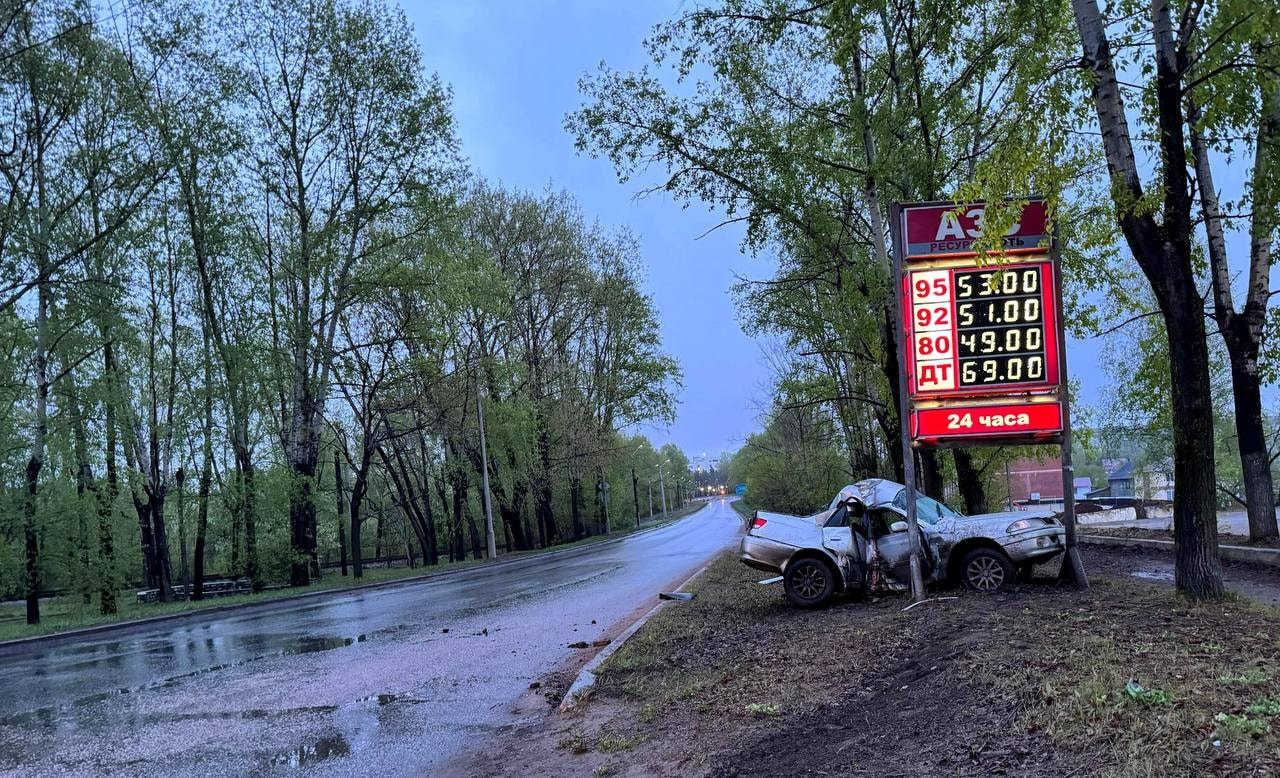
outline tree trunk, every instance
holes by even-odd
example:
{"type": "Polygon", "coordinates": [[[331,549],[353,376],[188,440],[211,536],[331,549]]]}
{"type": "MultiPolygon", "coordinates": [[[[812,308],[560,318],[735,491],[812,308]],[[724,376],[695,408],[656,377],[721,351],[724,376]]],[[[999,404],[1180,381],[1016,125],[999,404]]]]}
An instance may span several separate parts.
{"type": "Polygon", "coordinates": [[[538,527],[540,546],[545,548],[560,541],[552,506],[550,447],[549,435],[543,420],[539,417],[537,438],[538,458],[538,471],[535,490],[535,517],[538,527]]]}
{"type": "Polygon", "coordinates": [[[582,515],[581,480],[576,471],[570,475],[570,494],[572,539],[576,541],[581,540],[586,535],[582,515]]]}
{"type": "Polygon", "coordinates": [[[115,502],[118,496],[117,431],[115,416],[116,395],[111,389],[115,371],[113,346],[110,339],[104,337],[103,353],[104,377],[108,387],[104,403],[106,490],[99,493],[98,518],[99,552],[99,588],[100,610],[103,615],[115,614],[117,610],[115,582],[116,578],[112,524],[115,502]]]}
{"type": "Polygon", "coordinates": [[[140,499],[136,491],[132,491],[131,495],[139,527],[143,569],[143,583],[146,588],[158,588],[157,566],[151,527],[150,504],[140,499]]]}
{"type": "Polygon", "coordinates": [[[92,568],[89,546],[86,496],[96,492],[88,450],[87,435],[78,392],[73,371],[69,370],[64,379],[65,396],[72,429],[76,490],[77,495],[76,510],[77,533],[72,543],[77,570],[75,577],[76,587],[79,591],[84,605],[91,605],[93,585],[92,568]]]}
{"type": "Polygon", "coordinates": [[[939,501],[943,501],[944,491],[941,466],[937,449],[918,449],[919,477],[918,489],[927,495],[939,501]]]}
{"type": "Polygon", "coordinates": [[[363,574],[362,558],[361,525],[362,521],[361,510],[367,487],[367,468],[360,468],[354,473],[349,506],[350,516],[351,555],[352,577],[359,580],[363,574]]]}
{"type": "Polygon", "coordinates": [[[1216,482],[1210,378],[1203,308],[1191,262],[1191,204],[1183,126],[1181,73],[1167,4],[1155,3],[1151,5],[1156,73],[1155,105],[1159,127],[1160,162],[1162,166],[1163,212],[1158,223],[1151,213],[1131,206],[1146,199],[1129,132],[1126,113],[1107,36],[1107,25],[1095,0],[1071,0],[1084,53],[1082,63],[1092,74],[1092,92],[1118,212],[1118,221],[1133,254],[1154,291],[1164,320],[1169,346],[1176,490],[1174,504],[1176,587],[1195,599],[1219,598],[1224,593],[1217,539],[1216,482]]]}
{"type": "Polygon", "coordinates": [[[469,536],[472,549],[473,559],[479,560],[484,558],[487,548],[487,541],[482,540],[474,513],[468,503],[466,508],[467,524],[469,536]]]}
{"type": "Polygon", "coordinates": [[[159,598],[161,602],[170,602],[173,598],[171,572],[171,564],[167,540],[166,526],[164,514],[164,507],[166,500],[166,488],[160,487],[151,494],[149,500],[151,504],[150,514],[153,531],[153,541],[155,545],[155,551],[157,586],[159,590],[159,598]]]}
{"type": "Polygon", "coordinates": [[[1195,599],[1220,598],[1224,592],[1217,534],[1216,478],[1209,368],[1202,302],[1190,299],[1196,295],[1191,287],[1165,314],[1170,355],[1173,408],[1175,507],[1175,580],[1177,587],[1195,599]]]}
{"type": "Polygon", "coordinates": [[[631,470],[631,474],[633,489],[633,498],[635,525],[638,529],[640,525],[640,506],[638,496],[638,481],[634,467],[631,470]]]}
{"type": "Polygon", "coordinates": [[[967,449],[952,449],[953,457],[957,473],[958,486],[964,502],[966,512],[970,515],[975,515],[987,512],[987,498],[981,474],[974,466],[972,454],[967,449]]]}
{"type": "Polygon", "coordinates": [[[180,545],[180,573],[188,598],[191,590],[190,569],[188,563],[188,551],[185,527],[184,492],[184,470],[180,467],[174,476],[178,491],[177,495],[178,515],[178,530],[180,545]]]}
{"type": "Polygon", "coordinates": [[[1262,420],[1261,383],[1258,375],[1256,354],[1240,353],[1240,349],[1230,349],[1230,358],[1233,395],[1235,404],[1235,425],[1244,479],[1250,539],[1256,541],[1278,536],[1274,489],[1266,438],[1262,420]]]}
{"type": "MultiPolygon", "coordinates": [[[[198,490],[198,509],[196,535],[193,553],[193,579],[189,597],[193,600],[202,600],[205,571],[205,550],[207,533],[209,501],[212,481],[212,429],[209,425],[205,430],[205,446],[198,490]]],[[[206,420],[211,420],[207,415],[206,420]]]]}
{"type": "Polygon", "coordinates": [[[432,506],[432,496],[430,492],[430,478],[429,473],[425,479],[425,487],[422,492],[424,512],[424,527],[427,538],[427,546],[424,552],[427,564],[434,566],[439,564],[438,536],[432,506]]]}
{"type": "Polygon", "coordinates": [[[442,463],[442,470],[440,475],[435,481],[437,496],[441,504],[441,510],[444,515],[446,524],[444,541],[449,560],[451,562],[455,561],[454,548],[452,541],[452,526],[448,519],[449,515],[449,504],[446,493],[444,471],[444,466],[442,463]]]}
{"type": "Polygon", "coordinates": [[[334,455],[334,461],[337,527],[340,550],[340,565],[341,575],[345,577],[348,573],[348,556],[346,534],[344,518],[345,511],[344,498],[344,490],[340,452],[335,446],[334,455]]]}
{"type": "MultiPolygon", "coordinates": [[[[289,514],[291,531],[290,538],[293,560],[290,567],[290,585],[296,587],[309,585],[311,581],[311,558],[315,509],[313,493],[316,459],[310,439],[297,443],[289,462],[291,481],[289,514]]],[[[307,432],[294,432],[309,437],[309,425],[306,425],[307,432]]]]}
{"type": "Polygon", "coordinates": [[[463,517],[464,505],[467,495],[466,476],[455,467],[455,472],[451,474],[452,492],[452,541],[454,558],[460,561],[465,560],[465,549],[463,529],[463,517]]]}
{"type": "MultiPolygon", "coordinates": [[[[1230,271],[1219,203],[1213,179],[1208,150],[1199,130],[1200,110],[1193,100],[1187,100],[1191,145],[1200,195],[1200,204],[1205,226],[1214,304],[1213,314],[1230,359],[1237,438],[1246,494],[1250,539],[1256,541],[1277,536],[1274,488],[1262,417],[1261,387],[1258,360],[1265,328],[1269,289],[1270,257],[1269,245],[1260,252],[1256,240],[1251,254],[1248,294],[1243,312],[1238,312],[1233,301],[1230,271]]],[[[1264,120],[1255,164],[1265,167],[1269,162],[1263,137],[1266,133],[1264,120]]],[[[1264,202],[1255,204],[1253,220],[1266,222],[1266,193],[1255,191],[1255,197],[1262,197],[1264,202]]],[[[1270,183],[1259,179],[1255,169],[1255,182],[1267,187],[1270,183]]]]}
{"type": "Polygon", "coordinates": [[[256,528],[255,469],[246,449],[239,467],[239,475],[241,483],[240,495],[241,517],[243,525],[245,554],[245,576],[249,579],[252,591],[256,593],[263,590],[264,584],[259,567],[258,553],[256,541],[256,528]]]}

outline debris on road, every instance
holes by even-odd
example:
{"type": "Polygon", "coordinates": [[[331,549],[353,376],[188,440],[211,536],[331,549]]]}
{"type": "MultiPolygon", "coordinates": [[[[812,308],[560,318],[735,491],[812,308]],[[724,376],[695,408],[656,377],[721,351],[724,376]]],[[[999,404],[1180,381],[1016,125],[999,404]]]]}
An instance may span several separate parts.
{"type": "Polygon", "coordinates": [[[674,600],[689,601],[695,599],[696,594],[687,592],[664,592],[659,594],[659,598],[663,600],[674,600]]]}
{"type": "Polygon", "coordinates": [[[959,599],[955,596],[948,596],[944,597],[936,597],[927,599],[912,603],[901,609],[903,612],[911,609],[918,605],[930,602],[959,599]]]}

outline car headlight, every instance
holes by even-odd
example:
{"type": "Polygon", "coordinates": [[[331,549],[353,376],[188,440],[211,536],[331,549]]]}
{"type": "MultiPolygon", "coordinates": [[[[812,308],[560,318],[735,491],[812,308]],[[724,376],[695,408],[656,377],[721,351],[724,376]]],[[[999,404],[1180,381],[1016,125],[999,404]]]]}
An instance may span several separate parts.
{"type": "Polygon", "coordinates": [[[1030,519],[1019,519],[1010,524],[1006,529],[1006,533],[1015,533],[1032,529],[1035,526],[1030,519]]]}

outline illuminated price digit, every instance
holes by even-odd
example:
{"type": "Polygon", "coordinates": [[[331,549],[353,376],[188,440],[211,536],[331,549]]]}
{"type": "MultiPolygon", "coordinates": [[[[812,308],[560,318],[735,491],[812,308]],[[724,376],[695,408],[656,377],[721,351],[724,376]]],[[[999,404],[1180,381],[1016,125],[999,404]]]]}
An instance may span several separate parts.
{"type": "Polygon", "coordinates": [[[993,360],[983,360],[982,364],[983,378],[984,382],[991,383],[998,380],[998,363],[993,360]]]}
{"type": "Polygon", "coordinates": [[[965,384],[974,384],[977,380],[977,375],[974,363],[970,362],[967,362],[962,365],[961,376],[962,382],[965,384]]]}
{"type": "Polygon", "coordinates": [[[997,332],[987,330],[981,333],[982,348],[981,353],[985,354],[994,352],[996,348],[997,332]]]}
{"type": "Polygon", "coordinates": [[[1038,320],[1040,315],[1040,300],[1033,298],[1024,301],[1023,306],[1024,320],[1029,321],[1038,320]]]}
{"type": "Polygon", "coordinates": [[[1019,351],[1021,346],[1022,336],[1022,332],[1016,328],[1011,328],[1005,332],[1005,342],[1004,347],[1006,351],[1019,351]]]}
{"type": "Polygon", "coordinates": [[[1019,279],[1016,273],[1012,271],[1005,271],[1001,276],[1001,289],[1006,294],[1016,294],[1019,290],[1019,279]]]}
{"type": "Polygon", "coordinates": [[[973,333],[962,333],[958,336],[961,347],[971,353],[976,350],[977,335],[973,333]]]}
{"type": "Polygon", "coordinates": [[[1033,268],[1022,272],[1022,292],[1028,294],[1039,292],[1039,272],[1033,268]]]}
{"type": "Polygon", "coordinates": [[[968,275],[956,275],[957,285],[957,299],[966,298],[971,297],[973,293],[971,279],[968,275]]]}
{"type": "Polygon", "coordinates": [[[960,318],[959,324],[962,326],[968,326],[974,323],[975,318],[972,312],[973,303],[966,303],[959,305],[957,311],[960,318]]]}
{"type": "Polygon", "coordinates": [[[1038,380],[1042,378],[1044,373],[1044,367],[1043,358],[1039,356],[1034,356],[1027,359],[1027,379],[1038,380]]]}
{"type": "Polygon", "coordinates": [[[1025,340],[1027,349],[1033,351],[1041,348],[1042,338],[1042,331],[1040,327],[1036,327],[1027,329],[1025,340]]]}
{"type": "Polygon", "coordinates": [[[1015,358],[1008,361],[1006,368],[1006,380],[1013,381],[1021,380],[1022,366],[1022,358],[1015,358]]]}
{"type": "Polygon", "coordinates": [[[1004,321],[1011,322],[1017,322],[1019,318],[1019,314],[1022,307],[1018,300],[1008,300],[1004,302],[1003,315],[1004,321]]]}

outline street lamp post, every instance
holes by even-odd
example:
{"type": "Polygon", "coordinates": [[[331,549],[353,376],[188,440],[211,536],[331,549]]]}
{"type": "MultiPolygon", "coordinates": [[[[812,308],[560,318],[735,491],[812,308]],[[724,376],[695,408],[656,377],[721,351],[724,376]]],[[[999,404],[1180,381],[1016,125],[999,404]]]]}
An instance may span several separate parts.
{"type": "Polygon", "coordinates": [[[663,516],[665,517],[668,511],[668,507],[665,489],[665,481],[662,467],[670,462],[670,460],[666,460],[658,465],[658,471],[660,479],[660,487],[662,506],[663,516]]]}

